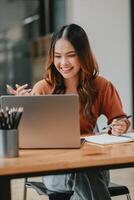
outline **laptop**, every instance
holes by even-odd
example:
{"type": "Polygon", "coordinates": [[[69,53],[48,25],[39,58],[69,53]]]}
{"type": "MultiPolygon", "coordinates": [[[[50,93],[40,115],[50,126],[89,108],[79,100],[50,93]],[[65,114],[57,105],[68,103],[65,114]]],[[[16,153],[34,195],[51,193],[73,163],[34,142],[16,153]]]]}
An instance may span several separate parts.
{"type": "Polygon", "coordinates": [[[80,148],[80,133],[79,110],[79,102],[78,95],[65,95],[59,94],[61,95],[56,95],[34,96],[14,96],[10,95],[2,96],[0,98],[1,107],[4,108],[7,106],[10,108],[17,107],[24,107],[24,112],[21,119],[19,126],[19,147],[24,149],[25,148],[64,148],[80,148]]]}

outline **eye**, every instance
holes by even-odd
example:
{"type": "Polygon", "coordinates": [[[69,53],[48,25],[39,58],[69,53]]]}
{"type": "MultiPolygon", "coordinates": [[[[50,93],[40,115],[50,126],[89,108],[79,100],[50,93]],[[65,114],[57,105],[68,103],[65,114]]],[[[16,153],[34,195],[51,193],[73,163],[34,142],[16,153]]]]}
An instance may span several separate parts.
{"type": "Polygon", "coordinates": [[[77,55],[75,54],[69,54],[68,57],[75,57],[77,55]]]}
{"type": "Polygon", "coordinates": [[[60,58],[62,56],[58,55],[54,55],[54,58],[60,58]]]}

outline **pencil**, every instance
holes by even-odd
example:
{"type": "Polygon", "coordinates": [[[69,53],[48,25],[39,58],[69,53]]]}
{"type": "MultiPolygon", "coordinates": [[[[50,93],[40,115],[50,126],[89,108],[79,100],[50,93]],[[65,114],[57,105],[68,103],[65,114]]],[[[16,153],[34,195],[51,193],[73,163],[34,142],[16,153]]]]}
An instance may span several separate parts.
{"type": "Polygon", "coordinates": [[[14,107],[10,109],[7,106],[5,110],[1,108],[0,111],[0,129],[6,130],[13,129],[17,129],[21,118],[22,117],[23,109],[22,107],[16,108],[14,108],[14,107]]]}

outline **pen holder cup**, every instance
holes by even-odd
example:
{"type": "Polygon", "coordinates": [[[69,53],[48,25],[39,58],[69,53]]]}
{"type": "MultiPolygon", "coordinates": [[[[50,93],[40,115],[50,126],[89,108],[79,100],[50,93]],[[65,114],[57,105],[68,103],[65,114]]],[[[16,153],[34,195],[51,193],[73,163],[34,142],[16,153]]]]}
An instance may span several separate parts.
{"type": "Polygon", "coordinates": [[[19,135],[18,134],[18,130],[16,129],[6,130],[2,130],[1,128],[0,133],[0,157],[3,158],[9,158],[18,157],[19,153],[19,147],[18,142],[19,144],[18,139],[19,135]]]}

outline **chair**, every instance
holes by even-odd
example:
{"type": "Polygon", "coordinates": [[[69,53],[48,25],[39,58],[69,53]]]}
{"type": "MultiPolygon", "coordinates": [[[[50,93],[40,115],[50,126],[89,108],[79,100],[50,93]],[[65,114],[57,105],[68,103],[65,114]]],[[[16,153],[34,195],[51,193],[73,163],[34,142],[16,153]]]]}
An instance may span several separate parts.
{"type": "MultiPolygon", "coordinates": [[[[24,200],[26,200],[26,198],[27,188],[31,188],[35,190],[36,190],[36,192],[40,195],[47,195],[49,198],[49,200],[69,200],[72,195],[73,195],[73,191],[66,192],[62,193],[52,191],[47,189],[43,183],[41,182],[39,182],[27,181],[27,178],[25,179],[26,183],[25,181],[24,192],[24,200]]],[[[111,197],[113,197],[122,195],[126,195],[127,200],[131,200],[131,199],[128,187],[127,187],[123,185],[117,184],[110,182],[108,189],[111,197]]]]}
{"type": "Polygon", "coordinates": [[[35,190],[39,195],[47,195],[49,198],[49,200],[69,200],[73,193],[73,191],[68,191],[61,193],[52,191],[47,189],[43,183],[41,182],[27,181],[27,178],[25,178],[24,193],[24,200],[28,199],[27,198],[27,188],[31,188],[35,190]]]}
{"type": "Polygon", "coordinates": [[[108,189],[111,197],[123,195],[126,195],[127,200],[131,200],[130,193],[128,187],[123,185],[118,184],[110,182],[108,189]]]}

